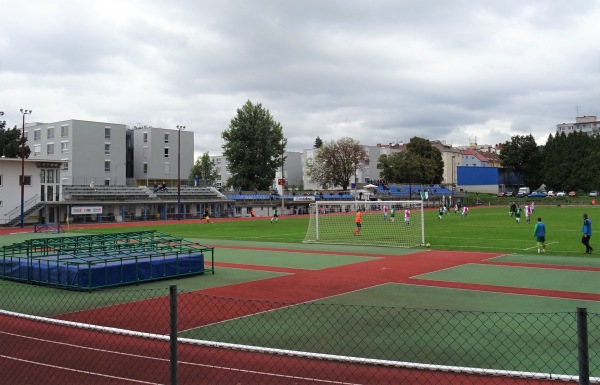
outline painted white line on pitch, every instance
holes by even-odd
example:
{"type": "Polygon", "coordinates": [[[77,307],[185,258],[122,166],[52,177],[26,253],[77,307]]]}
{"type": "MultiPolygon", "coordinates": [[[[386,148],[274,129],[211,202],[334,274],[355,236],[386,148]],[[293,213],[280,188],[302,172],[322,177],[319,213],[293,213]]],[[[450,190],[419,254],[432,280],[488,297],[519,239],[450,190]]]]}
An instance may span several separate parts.
{"type": "MultiPolygon", "coordinates": [[[[195,327],[179,331],[178,333],[181,333],[210,326],[226,323],[231,321],[243,319],[258,315],[264,314],[290,308],[301,305],[313,303],[319,301],[330,298],[334,298],[343,295],[359,292],[363,290],[374,288],[380,286],[387,284],[388,283],[383,283],[378,285],[361,288],[351,291],[333,295],[314,299],[313,300],[291,304],[272,309],[266,310],[224,320],[195,327]]],[[[252,300],[248,299],[247,301],[251,302],[253,301],[274,303],[272,301],[260,300],[252,300]]],[[[264,279],[270,279],[269,277],[264,279]]],[[[222,298],[226,299],[223,297],[218,297],[222,298]]]]}
{"type": "Polygon", "coordinates": [[[0,355],[1,358],[3,358],[15,361],[24,362],[30,364],[42,366],[55,369],[63,370],[76,373],[85,374],[118,380],[121,381],[126,381],[138,383],[142,384],[157,385],[164,385],[161,383],[157,383],[138,380],[123,377],[107,375],[107,374],[93,372],[60,366],[42,363],[34,361],[16,358],[3,355],[0,355]]]}
{"type": "MultiPolygon", "coordinates": [[[[592,304],[597,304],[598,301],[582,299],[577,299],[561,297],[540,295],[536,294],[510,293],[474,289],[458,288],[423,284],[407,283],[399,283],[389,282],[392,284],[403,285],[417,287],[421,287],[438,289],[449,290],[456,290],[472,292],[482,293],[486,293],[498,295],[522,296],[549,299],[557,299],[569,301],[577,301],[588,302],[592,304]]],[[[515,289],[529,289],[531,288],[526,288],[510,286],[501,286],[506,288],[515,289]]],[[[434,308],[434,310],[448,310],[444,309],[434,308]]],[[[537,290],[550,291],[545,289],[533,289],[537,290]]],[[[459,310],[461,311],[472,312],[469,310],[459,310]]],[[[421,308],[427,310],[432,310],[429,308],[421,308]]],[[[493,311],[487,311],[486,313],[493,313],[493,311]]],[[[473,284],[476,285],[482,285],[480,284],[473,284]]],[[[439,280],[434,282],[440,282],[439,280]]],[[[498,286],[497,284],[492,286],[498,286]]],[[[556,312],[551,313],[555,314],[556,312]]]]}
{"type": "MultiPolygon", "coordinates": [[[[530,250],[535,249],[538,247],[536,246],[531,246],[533,247],[529,247],[522,250],[530,250]]],[[[559,242],[557,241],[555,242],[547,242],[546,245],[558,244],[559,242]]]]}
{"type": "MultiPolygon", "coordinates": [[[[179,361],[178,364],[182,364],[238,372],[260,375],[271,377],[287,378],[295,380],[309,381],[314,382],[341,385],[361,385],[354,383],[337,381],[280,374],[244,369],[213,365],[184,361],[179,361]]],[[[90,350],[98,352],[127,356],[137,358],[155,360],[169,363],[170,359],[159,358],[120,352],[111,350],[101,349],[61,342],[32,337],[6,332],[0,331],[0,334],[10,335],[16,337],[34,340],[36,341],[61,345],[76,348],[90,350]]],[[[61,366],[53,365],[2,355],[0,357],[2,358],[63,370],[99,376],[107,378],[122,380],[151,385],[164,385],[161,383],[156,383],[109,375],[87,371],[69,368],[61,366]]]]}

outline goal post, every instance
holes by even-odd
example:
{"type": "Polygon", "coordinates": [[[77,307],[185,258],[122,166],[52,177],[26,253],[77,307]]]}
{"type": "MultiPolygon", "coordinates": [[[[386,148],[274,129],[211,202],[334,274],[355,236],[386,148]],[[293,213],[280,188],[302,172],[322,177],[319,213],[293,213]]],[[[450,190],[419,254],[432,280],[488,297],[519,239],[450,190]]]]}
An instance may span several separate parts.
{"type": "Polygon", "coordinates": [[[313,243],[365,245],[396,247],[412,247],[424,245],[424,220],[423,201],[419,200],[407,201],[318,201],[310,205],[310,220],[304,243],[313,243]],[[361,214],[361,222],[360,230],[357,230],[356,215],[359,210],[361,214]],[[405,213],[409,215],[406,220],[405,213]]]}

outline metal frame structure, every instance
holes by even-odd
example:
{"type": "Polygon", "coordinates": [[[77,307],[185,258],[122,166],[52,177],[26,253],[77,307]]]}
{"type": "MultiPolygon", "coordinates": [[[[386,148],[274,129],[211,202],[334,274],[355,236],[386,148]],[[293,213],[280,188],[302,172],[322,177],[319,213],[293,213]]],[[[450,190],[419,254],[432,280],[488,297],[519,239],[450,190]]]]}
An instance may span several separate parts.
{"type": "Polygon", "coordinates": [[[210,271],[214,275],[214,248],[192,242],[163,233],[152,230],[145,231],[83,236],[38,238],[0,248],[0,278],[15,280],[35,284],[49,285],[76,290],[89,290],[113,286],[119,286],[147,281],[201,274],[210,271]],[[205,267],[204,260],[210,255],[210,267],[205,267]]]}

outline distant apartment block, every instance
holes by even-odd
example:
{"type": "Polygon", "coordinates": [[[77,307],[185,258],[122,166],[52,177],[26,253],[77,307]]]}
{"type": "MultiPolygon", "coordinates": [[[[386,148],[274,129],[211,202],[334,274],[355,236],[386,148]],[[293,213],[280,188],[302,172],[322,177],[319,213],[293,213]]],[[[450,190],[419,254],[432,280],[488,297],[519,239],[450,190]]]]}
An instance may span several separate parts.
{"type": "Polygon", "coordinates": [[[600,133],[600,122],[598,121],[596,116],[583,116],[581,117],[576,117],[576,122],[572,123],[562,123],[556,125],[556,134],[564,133],[567,134],[577,131],[583,132],[589,135],[594,135],[600,133]]]}

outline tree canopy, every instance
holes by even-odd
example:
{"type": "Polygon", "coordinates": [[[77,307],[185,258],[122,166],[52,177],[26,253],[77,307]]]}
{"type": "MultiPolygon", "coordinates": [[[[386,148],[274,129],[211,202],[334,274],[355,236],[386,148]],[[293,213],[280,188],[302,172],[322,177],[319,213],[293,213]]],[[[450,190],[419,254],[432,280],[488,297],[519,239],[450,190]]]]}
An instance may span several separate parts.
{"type": "Polygon", "coordinates": [[[319,184],[322,188],[326,189],[330,187],[340,186],[343,190],[347,190],[357,170],[362,168],[369,160],[366,151],[362,145],[354,139],[348,137],[344,137],[336,141],[332,141],[318,148],[315,158],[307,160],[307,173],[311,182],[319,184]]]}
{"type": "MultiPolygon", "coordinates": [[[[22,130],[18,129],[16,126],[12,129],[6,129],[6,122],[0,122],[0,156],[4,156],[8,158],[20,158],[22,153],[21,142],[22,134],[22,130]]],[[[28,158],[31,152],[30,148],[26,143],[27,139],[23,139],[25,140],[24,150],[24,154],[25,158],[28,158]]]]}
{"type": "Polygon", "coordinates": [[[313,147],[319,149],[317,148],[321,148],[323,146],[323,142],[321,138],[318,135],[315,140],[315,142],[313,147]]]}
{"type": "Polygon", "coordinates": [[[554,136],[550,135],[542,150],[543,156],[543,164],[537,166],[542,170],[543,180],[547,187],[556,190],[576,190],[581,189],[586,191],[597,190],[600,185],[600,151],[600,135],[590,136],[585,133],[577,131],[569,134],[561,133],[554,136]]]}
{"type": "Polygon", "coordinates": [[[543,183],[542,164],[542,150],[537,145],[532,135],[525,136],[513,135],[511,140],[502,144],[502,149],[499,155],[503,167],[514,171],[518,179],[522,178],[525,185],[537,187],[543,183]]]}
{"type": "Polygon", "coordinates": [[[242,107],[237,110],[237,115],[230,121],[229,128],[221,134],[225,142],[222,147],[224,151],[223,155],[227,158],[231,176],[226,183],[227,187],[246,190],[266,190],[271,188],[277,170],[281,165],[282,157],[285,152],[286,141],[283,136],[283,130],[281,124],[275,121],[269,111],[260,104],[253,104],[249,99],[242,107]]]}
{"type": "Polygon", "coordinates": [[[396,183],[418,183],[422,184],[441,183],[443,176],[443,170],[444,166],[441,153],[438,149],[432,146],[429,140],[417,137],[413,137],[407,145],[406,151],[393,153],[389,155],[384,154],[379,157],[377,166],[381,171],[380,175],[389,182],[396,183]]]}
{"type": "Polygon", "coordinates": [[[205,152],[202,156],[197,158],[195,162],[190,171],[189,178],[190,181],[194,181],[197,176],[198,180],[198,186],[214,186],[215,182],[218,177],[218,172],[215,166],[215,161],[210,159],[209,152],[205,152]]]}

